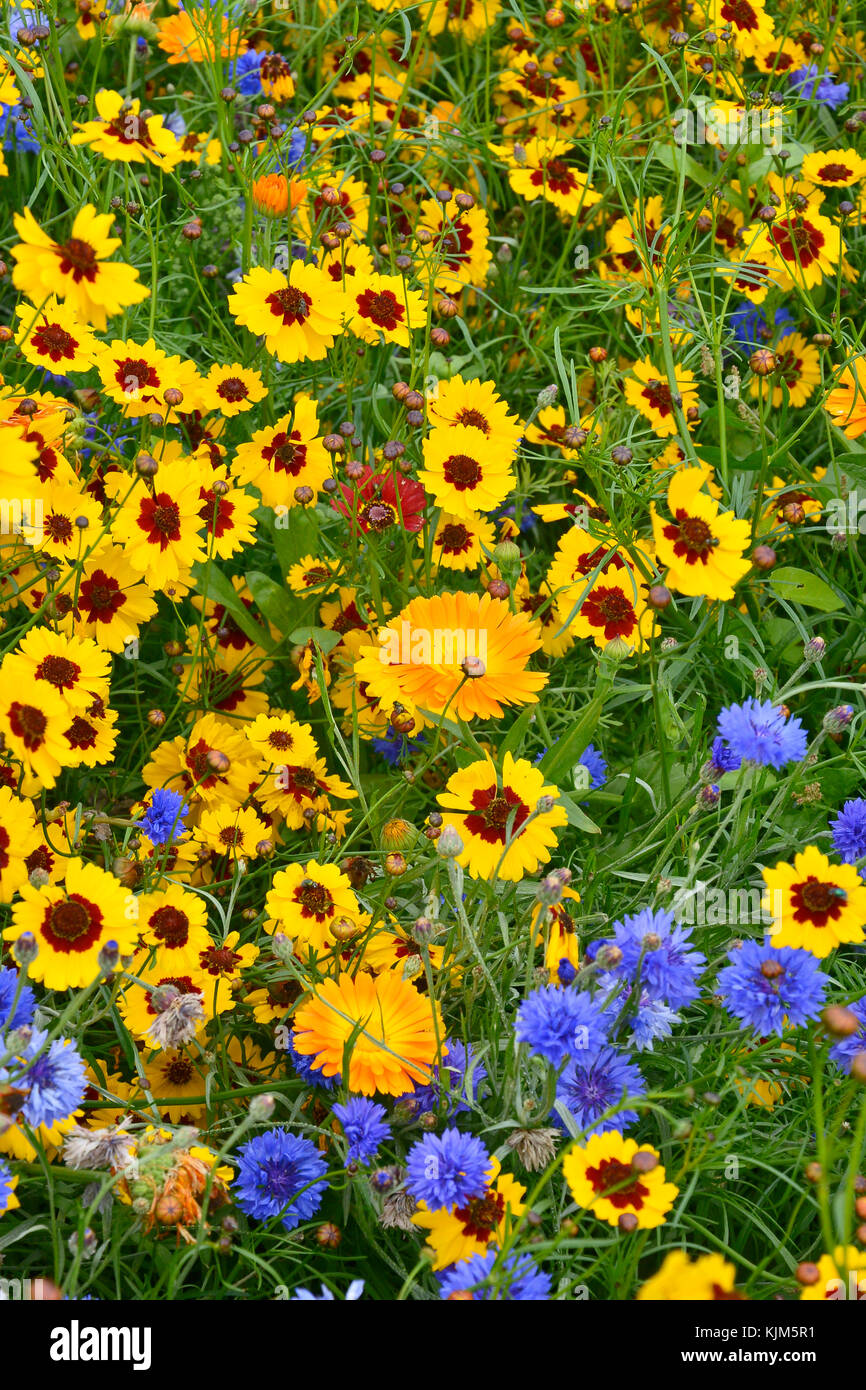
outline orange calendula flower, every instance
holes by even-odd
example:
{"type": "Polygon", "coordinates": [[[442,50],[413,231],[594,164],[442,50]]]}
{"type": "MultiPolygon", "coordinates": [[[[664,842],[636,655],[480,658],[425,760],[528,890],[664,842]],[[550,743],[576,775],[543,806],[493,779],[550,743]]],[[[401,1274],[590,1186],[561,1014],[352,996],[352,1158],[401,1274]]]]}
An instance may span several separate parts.
{"type": "Polygon", "coordinates": [[[269,217],[282,218],[291,207],[292,211],[303,202],[306,194],[306,186],[301,180],[293,179],[289,180],[283,174],[276,173],[262,175],[253,182],[252,189],[252,196],[257,209],[269,217]]]}
{"type": "Polygon", "coordinates": [[[679,1192],[676,1186],[666,1180],[665,1170],[658,1161],[658,1153],[649,1145],[639,1146],[635,1140],[625,1138],[619,1131],[612,1130],[590,1137],[584,1145],[575,1145],[563,1159],[563,1173],[576,1204],[614,1227],[619,1227],[623,1217],[636,1217],[636,1228],[629,1225],[628,1229],[650,1229],[663,1224],[679,1192]]]}
{"type": "Polygon", "coordinates": [[[13,273],[13,284],[37,305],[51,295],[63,301],[80,320],[103,331],[109,318],[149,297],[150,290],[138,283],[138,270],[119,262],[112,262],[107,259],[120,244],[120,239],[108,235],[115,221],[112,213],[100,214],[88,203],[76,214],[69,237],[63,242],[56,242],[41,229],[29,208],[13,218],[20,242],[12,246],[11,253],[16,263],[13,273]]]}
{"type": "Polygon", "coordinates": [[[350,1091],[368,1096],[376,1093],[402,1096],[416,1083],[429,1084],[440,1050],[437,1038],[445,1036],[437,1006],[397,972],[387,971],[374,977],[362,972],[354,978],[345,973],[319,983],[312,998],[300,1006],[294,1017],[294,1047],[299,1054],[314,1058],[314,1065],[327,1077],[343,1074],[345,1044],[355,1035],[346,1083],[350,1091]]]}
{"type": "Polygon", "coordinates": [[[501,718],[504,706],[537,702],[538,692],[548,681],[547,673],[526,670],[531,655],[541,647],[537,626],[524,613],[512,613],[507,601],[460,592],[415,598],[377,634],[377,645],[361,647],[354,669],[357,682],[366,684],[368,691],[389,711],[395,703],[409,703],[436,717],[447,709],[452,718],[501,718]]]}
{"type": "Polygon", "coordinates": [[[672,588],[685,595],[727,600],[734,598],[734,587],[749,571],[751,564],[745,553],[748,547],[750,530],[748,521],[736,519],[731,512],[720,512],[718,501],[701,491],[706,475],[701,467],[678,471],[670,480],[667,501],[670,520],[660,517],[653,505],[652,512],[655,551],[659,566],[668,567],[666,582],[672,588]]]}
{"type": "Polygon", "coordinates": [[[866,431],[866,362],[861,358],[856,358],[847,364],[839,374],[838,383],[828,394],[824,402],[824,408],[831,417],[833,423],[839,427],[848,438],[857,439],[866,431]]]}
{"type": "Polygon", "coordinates": [[[774,946],[801,947],[822,959],[841,943],[864,941],[866,922],[866,889],[856,868],[850,864],[835,865],[814,846],[810,846],[795,856],[793,865],[780,860],[774,868],[764,868],[763,875],[767,890],[761,906],[775,919],[770,931],[774,946]]]}

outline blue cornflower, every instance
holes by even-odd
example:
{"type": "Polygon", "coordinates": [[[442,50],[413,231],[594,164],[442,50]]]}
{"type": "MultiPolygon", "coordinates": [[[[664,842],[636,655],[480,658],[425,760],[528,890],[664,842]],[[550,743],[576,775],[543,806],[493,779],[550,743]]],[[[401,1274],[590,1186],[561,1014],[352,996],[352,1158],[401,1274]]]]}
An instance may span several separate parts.
{"type": "MultiPolygon", "coordinates": [[[[627,1038],[622,1039],[638,1050],[652,1052],[654,1042],[670,1036],[674,1025],[680,1022],[680,1015],[671,1009],[661,1000],[651,999],[649,993],[643,988],[636,1009],[630,1005],[626,1022],[631,1031],[627,1038]]],[[[599,995],[608,1001],[605,1012],[613,1025],[618,1023],[633,993],[632,985],[611,973],[605,973],[598,978],[599,995]]]]}
{"type": "Polygon", "coordinates": [[[557,977],[561,985],[566,986],[570,985],[576,977],[577,971],[571,962],[566,958],[562,958],[559,962],[557,968],[557,977]]]}
{"type": "Polygon", "coordinates": [[[760,1037],[773,1033],[781,1035],[785,1025],[799,1026],[816,1017],[821,1009],[829,977],[820,970],[817,958],[806,949],[787,947],[776,948],[766,941],[747,941],[727,954],[731,964],[720,971],[718,977],[718,990],[729,1012],[735,1017],[751,1026],[760,1037]]]}
{"type": "Polygon", "coordinates": [[[370,744],[374,751],[382,757],[389,765],[393,767],[403,763],[426,742],[424,735],[419,735],[415,738],[408,738],[389,725],[384,737],[371,739],[370,744]]]}
{"type": "Polygon", "coordinates": [[[157,788],[152,791],[149,807],[141,820],[136,823],[136,828],[141,829],[155,845],[167,844],[181,835],[186,827],[181,813],[184,805],[184,797],[174,790],[157,788]]]}
{"type": "Polygon", "coordinates": [[[600,1010],[587,993],[549,985],[536,989],[519,1006],[515,1025],[516,1035],[519,1041],[527,1043],[531,1051],[544,1057],[554,1066],[560,1066],[566,1058],[580,1052],[595,1052],[606,1041],[604,1020],[600,1010]]]}
{"type": "Polygon", "coordinates": [[[729,771],[733,771],[739,768],[741,761],[740,757],[732,752],[725,744],[724,739],[717,737],[713,743],[711,753],[711,761],[717,775],[729,771]]]}
{"type": "Polygon", "coordinates": [[[297,1075],[308,1085],[315,1085],[330,1091],[341,1085],[342,1081],[340,1076],[326,1077],[323,1072],[314,1066],[314,1059],[310,1056],[298,1053],[294,1046],[294,1031],[289,1031],[287,1041],[286,1051],[297,1075]]]}
{"type": "Polygon", "coordinates": [[[781,338],[796,327],[796,321],[786,308],[780,307],[775,310],[769,323],[763,310],[745,300],[728,316],[728,322],[734,330],[734,341],[742,347],[753,349],[764,345],[775,333],[781,338]]]}
{"type": "Polygon", "coordinates": [[[527,1253],[511,1254],[505,1257],[493,1278],[500,1287],[479,1287],[490,1277],[498,1252],[490,1249],[484,1255],[476,1254],[451,1266],[440,1274],[440,1296],[444,1301],[457,1294],[471,1293],[474,1300],[513,1301],[548,1301],[551,1295],[551,1279],[527,1253]]]}
{"type": "Polygon", "coordinates": [[[326,1285],[321,1285],[321,1294],[317,1295],[304,1288],[297,1288],[289,1301],[356,1301],[361,1298],[365,1284],[364,1280],[360,1279],[350,1282],[344,1300],[337,1300],[332,1291],[328,1289],[326,1285]]]}
{"type": "MultiPolygon", "coordinates": [[[[6,1161],[0,1158],[0,1214],[10,1209],[13,1199],[15,1182],[13,1174],[6,1161]]],[[[15,1202],[17,1207],[17,1198],[15,1202]]]]}
{"type": "Polygon", "coordinates": [[[594,790],[606,783],[608,768],[605,759],[593,744],[589,744],[578,760],[578,766],[584,767],[589,774],[588,790],[594,790]]]}
{"type": "Polygon", "coordinates": [[[809,64],[789,73],[789,81],[793,92],[803,100],[814,100],[829,107],[834,110],[848,99],[850,88],[849,83],[837,82],[835,75],[828,72],[820,73],[816,64],[809,64]]]}
{"type": "Polygon", "coordinates": [[[327,1161],[313,1143],[282,1128],[274,1128],[248,1141],[238,1152],[238,1175],[233,1185],[233,1194],[238,1206],[249,1215],[261,1220],[280,1216],[285,1230],[291,1230],[314,1215],[321,1204],[323,1194],[329,1184],[322,1178],[327,1169],[327,1161]]]}
{"type": "Polygon", "coordinates": [[[465,1207],[469,1200],[483,1194],[488,1187],[491,1159],[485,1147],[477,1137],[461,1133],[454,1127],[440,1135],[428,1134],[414,1144],[406,1159],[406,1188],[418,1203],[423,1201],[431,1212],[442,1208],[465,1207]]]}
{"type": "Polygon", "coordinates": [[[0,107],[0,140],[6,150],[38,152],[42,146],[33,131],[30,113],[21,106],[0,107]]]}
{"type": "Polygon", "coordinates": [[[349,1144],[347,1156],[348,1161],[369,1162],[374,1158],[381,1143],[390,1136],[389,1125],[384,1122],[386,1113],[383,1106],[364,1097],[349,1097],[345,1104],[335,1104],[331,1111],[339,1120],[349,1144]]]}
{"type": "Polygon", "coordinates": [[[35,999],[32,989],[27,985],[23,986],[12,1014],[12,1010],[19,979],[18,971],[13,968],[0,969],[0,1029],[20,1027],[32,1021],[35,1007],[35,999]]]}
{"type": "Polygon", "coordinates": [[[83,1099],[88,1084],[83,1060],[72,1043],[66,1039],[55,1039],[41,1055],[37,1055],[48,1037],[47,1031],[34,1029],[26,1047],[8,1070],[0,1071],[0,1079],[11,1079],[11,1083],[18,1088],[28,1087],[27,1095],[20,1112],[22,1119],[35,1128],[41,1125],[51,1126],[70,1117],[83,1099]]]}
{"type": "Polygon", "coordinates": [[[675,1011],[697,999],[700,991],[696,981],[706,965],[706,956],[691,946],[691,928],[676,927],[669,912],[647,909],[614,923],[613,943],[622,951],[622,959],[613,973],[635,982],[639,969],[641,985],[651,1000],[662,1000],[675,1011]]]}
{"type": "Polygon", "coordinates": [[[805,756],[807,748],[807,734],[798,718],[788,718],[769,701],[760,702],[752,696],[745,701],[722,709],[718,719],[718,735],[727,745],[731,754],[739,760],[737,766],[744,761],[780,769],[787,763],[801,761],[805,756]]]}
{"type": "Polygon", "coordinates": [[[246,96],[258,95],[262,90],[260,74],[261,63],[265,54],[250,49],[238,56],[236,60],[231,63],[229,70],[230,83],[237,91],[246,96]]]}
{"type": "Polygon", "coordinates": [[[448,1114],[468,1112],[477,1099],[482,1083],[487,1079],[487,1071],[482,1062],[474,1059],[472,1046],[467,1047],[460,1041],[447,1041],[447,1054],[441,1069],[438,1064],[433,1067],[433,1078],[430,1083],[417,1087],[409,1094],[416,1103],[416,1113],[438,1109],[441,1099],[447,1088],[440,1083],[440,1079],[447,1084],[448,1114]]]}
{"type": "MultiPolygon", "coordinates": [[[[866,855],[866,800],[860,798],[846,801],[841,811],[829,824],[832,834],[833,846],[839,856],[847,863],[853,863],[866,855]]],[[[861,876],[866,876],[866,870],[861,870],[861,876]]]]}
{"type": "Polygon", "coordinates": [[[829,1054],[838,1067],[848,1075],[855,1057],[860,1053],[866,1051],[866,999],[861,999],[846,1006],[857,1018],[861,1026],[853,1035],[843,1038],[831,1047],[829,1054]]]}
{"type": "MultiPolygon", "coordinates": [[[[578,1128],[588,1136],[614,1129],[622,1130],[638,1121],[638,1113],[625,1108],[604,1120],[599,1119],[610,1107],[619,1103],[625,1093],[631,1098],[642,1097],[645,1093],[642,1075],[638,1067],[615,1048],[605,1047],[593,1056],[578,1055],[570,1059],[557,1082],[556,1097],[572,1114],[578,1128]]],[[[565,1128],[557,1111],[552,1111],[551,1119],[561,1127],[565,1128]]]]}

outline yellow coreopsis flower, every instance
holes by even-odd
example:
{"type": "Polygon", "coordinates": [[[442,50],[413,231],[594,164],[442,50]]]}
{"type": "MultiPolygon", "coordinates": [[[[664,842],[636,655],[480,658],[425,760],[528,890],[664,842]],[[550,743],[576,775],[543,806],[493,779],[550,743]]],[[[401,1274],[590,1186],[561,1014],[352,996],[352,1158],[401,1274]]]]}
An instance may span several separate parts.
{"type": "Polygon", "coordinates": [[[775,919],[770,931],[774,946],[801,947],[822,959],[841,943],[864,941],[866,922],[866,889],[855,866],[847,864],[835,865],[816,846],[809,846],[795,856],[793,865],[780,860],[774,868],[764,868],[763,875],[767,890],[761,906],[775,919]]]}
{"type": "Polygon", "coordinates": [[[661,518],[653,505],[652,512],[655,552],[659,565],[668,569],[666,582],[672,589],[689,596],[703,596],[710,599],[729,600],[734,597],[734,587],[749,571],[751,564],[745,553],[750,542],[748,521],[736,519],[731,512],[720,512],[719,503],[702,491],[706,473],[700,468],[681,470],[672,477],[668,488],[667,505],[670,519],[661,518]]]}

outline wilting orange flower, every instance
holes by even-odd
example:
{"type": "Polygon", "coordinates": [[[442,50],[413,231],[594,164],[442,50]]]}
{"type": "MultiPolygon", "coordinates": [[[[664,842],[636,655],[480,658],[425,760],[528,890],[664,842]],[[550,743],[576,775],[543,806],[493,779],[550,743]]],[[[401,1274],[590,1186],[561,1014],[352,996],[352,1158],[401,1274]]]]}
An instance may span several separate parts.
{"type": "Polygon", "coordinates": [[[381,1094],[404,1095],[414,1082],[427,1083],[438,1054],[437,1035],[443,1037],[441,1020],[433,1015],[430,1000],[396,972],[387,972],[375,977],[360,972],[354,979],[347,974],[321,982],[312,998],[295,1013],[293,1046],[299,1054],[315,1058],[314,1064],[327,1078],[343,1073],[345,1045],[361,1024],[351,1052],[347,1082],[349,1091],[366,1095],[381,1094]]]}

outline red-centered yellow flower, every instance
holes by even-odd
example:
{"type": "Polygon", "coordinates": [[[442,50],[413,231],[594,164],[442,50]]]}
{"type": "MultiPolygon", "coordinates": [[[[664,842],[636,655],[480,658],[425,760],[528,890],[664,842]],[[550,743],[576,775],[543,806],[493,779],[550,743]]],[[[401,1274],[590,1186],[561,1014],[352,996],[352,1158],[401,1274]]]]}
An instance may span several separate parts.
{"type": "Polygon", "coordinates": [[[205,534],[205,542],[208,552],[225,560],[254,542],[256,527],[255,514],[258,504],[257,499],[240,488],[232,485],[222,469],[209,468],[203,465],[199,496],[200,501],[199,514],[205,534]]]}
{"type": "Polygon", "coordinates": [[[116,941],[121,955],[132,955],[138,932],[134,901],[115,877],[97,866],[73,857],[67,861],[65,884],[34,888],[28,883],[21,886],[21,900],[12,906],[12,924],[3,933],[5,940],[15,942],[23,933],[32,932],[38,943],[38,954],[28,969],[31,977],[53,991],[81,988],[93,982],[99,973],[98,956],[108,941],[116,941]]]}
{"type": "Polygon", "coordinates": [[[184,578],[194,563],[204,559],[206,554],[200,534],[201,525],[200,469],[190,462],[183,459],[173,463],[161,464],[149,487],[144,480],[138,480],[115,516],[112,531],[114,539],[122,544],[129,563],[155,591],[162,590],[167,582],[184,578]]]}
{"type": "Polygon", "coordinates": [[[552,983],[559,983],[559,965],[564,959],[576,970],[580,963],[579,940],[575,924],[567,903],[580,903],[580,894],[567,886],[562,893],[562,901],[550,907],[538,902],[532,910],[531,925],[536,931],[535,946],[545,946],[545,965],[552,983]]]}
{"type": "MultiPolygon", "coordinates": [[[[328,177],[320,189],[311,190],[306,201],[298,209],[299,223],[305,237],[311,243],[319,241],[325,232],[332,232],[339,223],[349,224],[354,240],[363,241],[368,232],[370,198],[365,184],[360,180],[348,177],[328,177]],[[328,191],[326,202],[325,191],[326,187],[328,191]]],[[[344,120],[344,113],[336,112],[336,118],[341,124],[344,120]]],[[[316,140],[316,127],[311,127],[312,139],[316,140]]]]}
{"type": "Polygon", "coordinates": [[[316,403],[309,396],[301,395],[296,400],[293,415],[283,415],[274,425],[265,427],[254,434],[251,441],[240,445],[237,450],[234,469],[239,481],[257,488],[265,505],[274,508],[278,506],[293,507],[302,504],[296,494],[301,489],[310,489],[314,499],[326,478],[331,476],[331,466],[320,437],[316,403]]]}
{"type": "MultiPolygon", "coordinates": [[[[161,1116],[170,1123],[192,1123],[205,1120],[207,1107],[190,1103],[189,1098],[205,1096],[207,1086],[207,1064],[198,1058],[193,1058],[183,1049],[162,1050],[141,1063],[148,1092],[157,1103],[161,1116]],[[168,1099],[175,1099],[180,1103],[172,1105],[163,1104],[168,1099]]],[[[141,1092],[135,1099],[143,1107],[148,1103],[147,1096],[141,1092]]]]}
{"type": "Polygon", "coordinates": [[[638,1144],[615,1130],[591,1136],[584,1145],[575,1145],[563,1159],[563,1173],[576,1204],[616,1228],[624,1214],[635,1215],[638,1229],[651,1229],[663,1224],[679,1192],[675,1185],[667,1181],[664,1168],[658,1161],[658,1154],[651,1146],[638,1144]],[[655,1165],[647,1169],[646,1164],[655,1159],[655,1165]],[[637,1154],[646,1156],[634,1164],[637,1154]]]}
{"type": "Polygon", "coordinates": [[[96,558],[85,561],[75,606],[75,632],[78,637],[94,639],[100,647],[112,652],[122,652],[130,641],[138,637],[141,627],[157,612],[157,605],[148,586],[142,581],[141,574],[132,567],[120,546],[113,546],[96,558]]]}
{"type": "Polygon", "coordinates": [[[866,1301],[866,1252],[851,1245],[835,1247],[833,1255],[823,1254],[817,1262],[819,1277],[814,1283],[803,1287],[800,1296],[800,1301],[866,1301]]]}
{"type": "Polygon", "coordinates": [[[459,592],[414,599],[377,634],[377,645],[361,648],[355,667],[355,678],[389,711],[395,703],[409,703],[435,717],[447,709],[451,718],[501,718],[504,706],[535,703],[548,678],[547,673],[526,670],[530,657],[541,645],[537,627],[523,613],[512,613],[507,602],[484,595],[459,592]]]}
{"type": "Polygon", "coordinates": [[[162,986],[171,986],[182,995],[197,995],[205,1016],[196,1026],[197,1033],[202,1032],[210,1019],[233,1005],[230,987],[219,978],[216,982],[216,989],[210,988],[207,977],[195,967],[175,974],[166,967],[158,955],[155,961],[149,960],[149,953],[145,952],[133,960],[130,973],[143,982],[144,987],[131,981],[126,984],[120,1002],[120,1010],[124,1023],[131,1033],[146,1042],[149,1047],[159,1051],[158,1046],[148,1034],[158,1015],[158,1010],[153,1001],[153,993],[162,986]]]}
{"type": "Polygon", "coordinates": [[[42,835],[36,825],[34,809],[31,802],[18,796],[7,785],[0,785],[0,903],[9,903],[15,894],[28,879],[30,871],[26,860],[41,845],[42,835]]]}
{"type": "Polygon", "coordinates": [[[476,878],[518,881],[548,862],[557,842],[555,831],[567,825],[567,811],[559,803],[559,789],[545,784],[542,772],[525,759],[515,759],[506,751],[500,778],[491,759],[480,760],[454,773],[437,799],[444,812],[443,822],[458,831],[464,847],[457,861],[476,878]]]}
{"type": "Polygon", "coordinates": [[[256,792],[257,799],[268,813],[279,815],[289,830],[309,828],[310,821],[305,812],[315,811],[326,812],[329,807],[329,798],[353,799],[358,793],[338,777],[329,775],[325,758],[318,758],[307,766],[288,762],[277,767],[256,792]]]}
{"type": "Polygon", "coordinates": [[[863,358],[856,358],[845,365],[838,377],[838,383],[829,393],[824,402],[824,408],[831,417],[833,423],[839,427],[848,438],[857,439],[866,431],[866,363],[863,358]]]}
{"type": "Polygon", "coordinates": [[[29,208],[12,219],[21,241],[10,249],[16,264],[13,274],[13,284],[37,305],[52,295],[64,301],[78,319],[103,331],[109,318],[148,297],[151,291],[138,283],[138,271],[127,265],[107,259],[122,242],[109,234],[114,222],[113,213],[98,214],[96,208],[87,203],[76,216],[66,242],[55,242],[40,227],[29,208]]]}
{"type": "Polygon", "coordinates": [[[457,425],[433,429],[423,443],[424,468],[418,470],[418,478],[433,497],[438,508],[462,518],[470,518],[477,513],[492,511],[510,495],[515,483],[511,456],[495,441],[473,426],[457,425]]]}
{"type": "Polygon", "coordinates": [[[197,720],[187,734],[160,744],[142,771],[142,779],[147,787],[167,787],[187,795],[190,802],[238,804],[246,800],[251,786],[256,786],[258,764],[240,730],[227,721],[209,713],[197,720]],[[222,754],[229,764],[227,769],[222,759],[211,758],[210,754],[222,754]]]}
{"type": "Polygon", "coordinates": [[[267,769],[276,768],[289,762],[299,765],[312,763],[319,754],[310,725],[298,722],[292,714],[277,713],[272,710],[268,715],[263,714],[244,726],[244,734],[251,747],[260,755],[267,769]]]}
{"type": "Polygon", "coordinates": [[[290,64],[284,56],[276,52],[266,52],[259,63],[259,75],[263,94],[279,104],[291,99],[296,92],[290,64]]]}
{"type": "Polygon", "coordinates": [[[723,28],[731,31],[731,44],[742,57],[752,57],[774,42],[773,18],[767,14],[762,0],[707,0],[704,6],[707,26],[718,32],[723,28]]]}
{"type": "Polygon", "coordinates": [[[248,969],[256,961],[260,950],[253,944],[239,945],[240,933],[235,931],[230,933],[219,943],[212,941],[199,953],[197,969],[203,982],[206,999],[215,1013],[230,1011],[237,1005],[234,988],[240,981],[242,971],[248,969]],[[228,995],[223,990],[225,985],[228,995]]]}
{"type": "Polygon", "coordinates": [[[339,585],[339,578],[341,567],[340,561],[330,557],[322,557],[306,555],[290,568],[286,581],[292,593],[301,594],[313,593],[322,596],[335,592],[339,585]]]}
{"type": "Polygon", "coordinates": [[[97,698],[83,713],[70,711],[64,737],[69,750],[66,758],[76,766],[94,767],[111,761],[117,741],[117,713],[107,708],[102,699],[97,698]]]}
{"type": "Polygon", "coordinates": [[[745,1295],[739,1293],[735,1288],[736,1268],[717,1253],[700,1255],[693,1261],[684,1250],[675,1250],[668,1253],[660,1269],[641,1286],[636,1295],[637,1301],[724,1301],[744,1299],[745,1295]]]}
{"type": "Polygon", "coordinates": [[[438,383],[435,392],[428,396],[428,415],[432,426],[448,427],[461,425],[480,430],[491,443],[496,443],[510,458],[517,450],[524,428],[517,416],[511,414],[506,403],[499,396],[494,383],[476,378],[465,382],[459,374],[438,383]]]}
{"type": "Polygon", "coordinates": [[[437,1041],[445,1037],[438,1006],[395,971],[387,971],[375,976],[360,972],[354,979],[346,973],[319,983],[312,998],[295,1012],[293,1045],[299,1054],[315,1058],[314,1065],[328,1077],[344,1074],[344,1050],[349,1039],[356,1033],[345,1083],[351,1092],[369,1096],[377,1093],[399,1096],[414,1088],[414,1083],[429,1084],[439,1054],[448,1050],[437,1041]]]}
{"type": "Polygon", "coordinates": [[[489,221],[485,211],[478,206],[462,211],[452,201],[446,207],[435,198],[421,201],[419,211],[422,229],[433,238],[418,246],[418,255],[425,274],[431,277],[435,286],[447,294],[458,294],[467,286],[483,286],[492,260],[492,254],[489,248],[489,221]]]}
{"type": "Polygon", "coordinates": [[[639,571],[616,550],[604,542],[600,543],[581,527],[572,527],[562,537],[547,576],[547,582],[556,599],[554,636],[559,636],[562,629],[578,637],[591,637],[601,650],[616,638],[642,650],[656,631],[652,610],[647,608],[647,589],[639,571]]]}
{"type": "Polygon", "coordinates": [[[515,144],[507,161],[510,171],[508,176],[511,187],[518,195],[531,202],[540,198],[553,204],[564,217],[573,218],[600,201],[601,195],[591,189],[584,174],[568,162],[567,156],[574,150],[571,141],[547,136],[532,138],[515,144]]]}
{"type": "Polygon", "coordinates": [[[165,882],[158,891],[140,895],[137,900],[139,929],[143,944],[158,948],[158,961],[172,974],[186,974],[198,967],[200,953],[213,943],[207,928],[207,909],[204,899],[183,889],[180,885],[165,882]]]}
{"type": "Polygon", "coordinates": [[[275,874],[272,888],[266,898],[266,911],[270,920],[266,929],[279,931],[293,940],[312,946],[320,953],[334,947],[336,938],[332,936],[331,929],[335,923],[346,921],[360,928],[369,923],[370,917],[362,911],[349,880],[335,864],[319,864],[313,859],[305,865],[293,864],[275,874]]]}
{"type": "Polygon", "coordinates": [[[866,161],[856,151],[847,149],[835,149],[826,151],[819,151],[806,155],[803,160],[801,170],[802,181],[825,187],[835,187],[846,188],[861,182],[866,176],[866,161]]]}
{"type": "Polygon", "coordinates": [[[267,396],[268,392],[262,381],[260,373],[236,363],[224,366],[214,364],[209,371],[202,388],[202,397],[205,409],[218,409],[225,417],[232,417],[249,410],[267,396]]]}
{"type": "Polygon", "coordinates": [[[293,259],[287,277],[282,271],[255,267],[236,284],[229,298],[229,309],[235,321],[257,336],[264,335],[267,350],[281,361],[289,363],[323,360],[340,333],[346,308],[346,298],[341,286],[335,284],[329,275],[312,265],[293,259]]]}
{"type": "Polygon", "coordinates": [[[502,8],[498,0],[462,0],[458,6],[451,0],[433,0],[433,4],[423,4],[419,10],[419,21],[422,26],[429,24],[428,32],[432,38],[446,31],[461,38],[470,43],[478,41],[489,32],[502,8]]]}
{"type": "MultiPolygon", "coordinates": [[[[447,570],[464,571],[477,569],[484,556],[492,553],[497,541],[495,529],[492,523],[480,516],[460,518],[447,513],[440,513],[432,541],[431,557],[433,565],[447,570]]],[[[423,532],[418,532],[418,545],[424,550],[427,543],[423,532]]]]}
{"type": "MultiPolygon", "coordinates": [[[[52,556],[75,563],[86,555],[95,556],[107,548],[110,540],[107,530],[102,529],[102,507],[91,494],[82,491],[77,479],[72,483],[66,482],[67,470],[58,466],[55,477],[39,492],[42,508],[41,517],[33,510],[30,524],[22,525],[22,534],[28,543],[52,556]]],[[[60,610],[64,607],[64,595],[59,597],[60,610]]]]}
{"type": "Polygon", "coordinates": [[[842,253],[842,244],[838,226],[817,210],[817,203],[810,203],[801,211],[797,211],[791,206],[781,209],[777,221],[771,226],[763,228],[749,252],[750,259],[761,259],[762,255],[783,272],[782,286],[789,289],[794,283],[806,289],[814,289],[824,278],[835,275],[842,253]]]}
{"type": "Polygon", "coordinates": [[[58,375],[68,372],[87,372],[93,363],[99,346],[90,328],[80,322],[70,307],[51,298],[39,309],[29,304],[22,304],[15,310],[20,326],[14,340],[27,362],[58,375]]]}
{"type": "Polygon", "coordinates": [[[124,414],[132,418],[155,414],[164,419],[177,410],[181,402],[168,403],[165,398],[165,392],[179,390],[182,394],[182,403],[185,411],[195,410],[201,404],[203,384],[195,364],[176,355],[170,356],[157,347],[153,338],[142,344],[129,340],[114,340],[111,345],[102,347],[96,362],[106,396],[123,407],[124,414]]]}
{"type": "Polygon", "coordinates": [[[54,632],[50,628],[36,626],[30,629],[14,652],[3,661],[2,674],[14,673],[21,683],[18,689],[31,695],[37,702],[48,686],[57,692],[73,712],[88,708],[97,697],[107,698],[111,664],[109,655],[93,641],[54,632]]]}
{"type": "Polygon", "coordinates": [[[665,437],[676,434],[678,426],[673,399],[675,395],[681,398],[681,409],[684,414],[698,403],[698,394],[693,371],[674,366],[675,385],[671,385],[664,370],[656,368],[649,357],[634,364],[632,377],[625,380],[625,395],[627,402],[647,419],[658,436],[665,437]]]}
{"type": "Polygon", "coordinates": [[[0,669],[0,732],[4,736],[6,755],[21,763],[26,771],[36,777],[47,787],[53,787],[63,767],[75,765],[76,759],[72,757],[64,736],[69,723],[69,707],[58,693],[48,686],[37,695],[22,688],[20,673],[0,669]]]}
{"type": "Polygon", "coordinates": [[[426,310],[422,294],[409,288],[402,276],[374,274],[364,278],[355,277],[346,289],[348,318],[347,325],[352,333],[364,342],[377,344],[382,341],[404,347],[409,347],[410,333],[424,326],[426,319],[426,310]]]}
{"type": "Polygon", "coordinates": [[[258,817],[252,808],[242,809],[238,807],[217,807],[204,812],[195,833],[195,839],[217,854],[229,857],[233,860],[257,858],[263,851],[262,846],[269,842],[269,829],[266,823],[258,817]]]}
{"type": "Polygon", "coordinates": [[[783,382],[787,390],[789,404],[794,407],[804,406],[821,382],[821,370],[818,349],[797,332],[786,335],[773,351],[776,362],[775,370],[767,377],[753,377],[749,392],[754,396],[760,395],[763,380],[771,387],[770,400],[774,409],[780,409],[784,402],[783,382]]]}
{"type": "Polygon", "coordinates": [[[843,942],[862,942],[866,936],[866,889],[856,868],[850,864],[835,865],[814,846],[808,846],[803,852],[796,854],[793,865],[780,860],[774,868],[764,868],[763,875],[767,889],[761,906],[775,919],[770,931],[774,946],[801,947],[822,959],[843,942]]]}
{"type": "Polygon", "coordinates": [[[667,503],[670,520],[658,516],[654,504],[651,508],[656,558],[660,566],[669,568],[665,581],[672,589],[689,596],[704,596],[710,599],[729,600],[734,597],[734,587],[749,571],[751,563],[745,553],[749,544],[749,523],[735,518],[731,512],[720,512],[718,502],[701,491],[705,475],[701,468],[693,468],[676,473],[671,479],[668,490],[667,503]]]}
{"type": "Polygon", "coordinates": [[[165,169],[171,169],[184,158],[183,145],[165,125],[161,115],[144,116],[140,114],[140,102],[136,99],[129,100],[117,91],[103,90],[96,94],[95,102],[99,118],[83,122],[75,122],[77,129],[70,139],[71,145],[88,145],[97,153],[110,160],[126,163],[150,163],[165,169]]]}
{"type": "Polygon", "coordinates": [[[524,1213],[526,1188],[509,1174],[501,1172],[501,1163],[493,1157],[488,1174],[488,1187],[484,1192],[468,1201],[465,1207],[430,1211],[424,1202],[418,1203],[418,1209],[411,1219],[413,1224],[427,1231],[427,1243],[435,1253],[432,1269],[438,1270],[487,1252],[491,1244],[498,1247],[506,1240],[512,1223],[524,1213]]]}
{"type": "Polygon", "coordinates": [[[663,265],[668,233],[663,226],[664,216],[662,198],[655,196],[644,201],[636,199],[631,215],[617,219],[606,232],[606,245],[617,272],[650,285],[663,265]]]}

